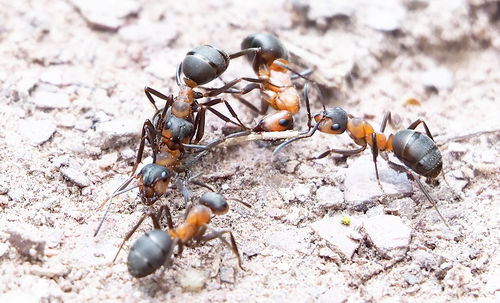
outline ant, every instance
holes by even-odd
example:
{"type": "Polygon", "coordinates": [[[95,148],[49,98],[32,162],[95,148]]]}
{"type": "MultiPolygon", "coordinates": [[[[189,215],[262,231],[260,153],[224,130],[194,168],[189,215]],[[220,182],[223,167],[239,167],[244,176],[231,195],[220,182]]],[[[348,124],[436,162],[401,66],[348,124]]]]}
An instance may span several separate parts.
{"type": "MultiPolygon", "coordinates": [[[[254,71],[259,79],[245,78],[235,79],[227,84],[232,86],[241,80],[245,80],[251,82],[242,89],[230,88],[226,92],[238,94],[245,94],[257,88],[261,91],[261,107],[260,111],[253,105],[242,98],[237,98],[243,103],[254,111],[263,114],[267,112],[269,105],[278,111],[266,116],[251,130],[257,132],[272,132],[290,130],[293,128],[293,114],[298,114],[300,97],[295,87],[292,83],[293,77],[300,77],[308,81],[312,81],[305,77],[313,71],[311,69],[300,73],[295,71],[289,67],[289,52],[279,39],[272,35],[265,33],[251,34],[243,40],[241,45],[242,51],[247,51],[247,58],[251,63],[254,71]],[[253,49],[257,49],[260,51],[248,51],[253,49]]],[[[309,120],[308,125],[310,125],[311,117],[310,106],[307,98],[306,105],[309,120]]]]}
{"type": "Polygon", "coordinates": [[[233,200],[238,201],[249,207],[249,205],[237,199],[231,198],[224,198],[221,194],[213,192],[206,192],[199,199],[199,203],[187,210],[184,221],[176,228],[174,228],[169,208],[166,204],[162,205],[157,212],[151,211],[142,216],[138,222],[125,237],[113,261],[115,261],[124,245],[136,231],[140,225],[147,217],[151,218],[155,229],[147,232],[138,239],[132,246],[129,253],[127,263],[130,274],[137,278],[144,277],[151,274],[163,265],[168,268],[172,263],[173,250],[177,245],[178,249],[177,255],[181,256],[184,246],[193,247],[200,245],[217,238],[230,248],[238,260],[239,267],[244,270],[236,242],[232,233],[229,229],[225,229],[217,230],[209,226],[212,215],[223,215],[229,210],[229,206],[226,200],[233,200]],[[164,214],[167,217],[168,231],[162,231],[160,224],[160,220],[164,214]],[[229,233],[230,243],[223,236],[225,233],[229,233]]]}
{"type": "MultiPolygon", "coordinates": [[[[111,205],[111,199],[115,196],[139,186],[141,199],[145,205],[151,205],[161,197],[167,189],[172,177],[178,172],[186,171],[187,167],[181,165],[180,161],[184,153],[185,147],[204,149],[204,146],[196,145],[204,135],[205,111],[209,110],[224,121],[241,126],[243,125],[228,102],[222,98],[211,99],[203,103],[198,103],[197,99],[217,96],[235,84],[226,85],[220,88],[203,88],[208,91],[204,93],[193,90],[213,80],[221,75],[228,67],[230,60],[260,50],[256,48],[249,48],[230,55],[215,46],[204,45],[195,48],[188,52],[182,62],[177,65],[176,80],[179,90],[177,97],[172,95],[167,96],[149,87],[144,88],[146,96],[156,110],[152,119],[147,119],[142,126],[141,139],[135,163],[128,179],[116,189],[114,193],[101,204],[100,208],[110,201],[95,233],[96,236],[111,205]],[[147,140],[153,151],[153,164],[146,165],[138,174],[134,175],[141,160],[147,140]],[[240,123],[237,123],[211,107],[220,103],[224,103],[231,114],[240,123]],[[161,110],[157,108],[153,95],[167,102],[161,110]],[[138,179],[138,185],[126,188],[133,179],[138,179]]],[[[184,185],[180,185],[187,205],[189,199],[187,191],[184,185]]],[[[212,190],[208,185],[198,184],[212,190]]]]}
{"type": "MultiPolygon", "coordinates": [[[[337,153],[346,156],[354,155],[362,152],[369,146],[371,147],[377,180],[382,189],[377,166],[377,157],[380,151],[392,152],[405,166],[390,161],[386,153],[380,154],[394,169],[405,172],[414,179],[428,200],[436,209],[439,216],[448,227],[446,221],[437,208],[435,200],[429,194],[420,180],[414,173],[429,179],[435,179],[442,171],[442,156],[425,121],[418,119],[409,125],[407,129],[401,130],[386,137],[383,133],[388,122],[393,125],[390,112],[386,113],[382,121],[380,131],[376,132],[366,120],[352,116],[339,107],[325,109],[314,115],[315,125],[309,132],[283,142],[273,151],[273,155],[277,154],[283,147],[297,140],[310,137],[318,130],[324,133],[339,135],[346,131],[351,138],[360,148],[351,150],[331,149],[311,159],[320,159],[331,153],[337,153]],[[425,130],[425,134],[415,130],[421,123],[425,130]]],[[[305,87],[306,100],[308,87],[305,87]]]]}

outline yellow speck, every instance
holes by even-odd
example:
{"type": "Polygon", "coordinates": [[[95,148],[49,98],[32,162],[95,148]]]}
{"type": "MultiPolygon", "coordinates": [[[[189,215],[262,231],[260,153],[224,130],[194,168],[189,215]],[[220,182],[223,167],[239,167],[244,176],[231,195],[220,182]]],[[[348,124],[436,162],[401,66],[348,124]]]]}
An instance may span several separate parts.
{"type": "Polygon", "coordinates": [[[341,219],[341,223],[345,225],[350,225],[351,221],[352,220],[348,217],[344,217],[341,219]]]}

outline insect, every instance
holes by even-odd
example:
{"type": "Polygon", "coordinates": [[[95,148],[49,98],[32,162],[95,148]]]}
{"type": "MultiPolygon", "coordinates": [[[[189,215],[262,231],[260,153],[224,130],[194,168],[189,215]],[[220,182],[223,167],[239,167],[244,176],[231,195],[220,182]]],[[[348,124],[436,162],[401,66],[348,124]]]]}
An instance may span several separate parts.
{"type": "MultiPolygon", "coordinates": [[[[198,148],[202,149],[205,147],[195,144],[200,141],[204,134],[205,112],[209,110],[224,121],[238,125],[243,126],[236,114],[227,101],[222,98],[210,99],[202,104],[196,100],[205,97],[210,98],[224,92],[231,84],[225,86],[221,88],[205,88],[208,92],[202,93],[193,89],[213,80],[221,75],[228,67],[230,60],[258,50],[254,48],[245,50],[229,55],[219,48],[208,45],[203,45],[195,48],[187,53],[182,62],[177,65],[176,80],[180,92],[175,96],[171,95],[167,96],[152,88],[148,87],[144,89],[146,96],[156,110],[152,119],[147,119],[142,126],[141,137],[135,163],[128,179],[114,191],[112,195],[105,200],[98,209],[109,203],[95,233],[97,234],[110,208],[112,198],[126,191],[139,187],[139,194],[144,204],[151,205],[165,193],[172,178],[179,172],[184,171],[188,168],[180,161],[184,154],[185,147],[198,148]],[[142,159],[146,143],[147,141],[152,150],[153,164],[148,164],[136,176],[135,173],[142,159]],[[212,107],[223,102],[233,117],[237,119],[238,123],[233,121],[212,107]],[[158,110],[154,96],[166,101],[165,106],[158,110]],[[134,186],[126,188],[135,178],[139,182],[134,186]]],[[[181,189],[184,195],[185,201],[189,200],[186,187],[181,183],[181,189]]]]}
{"type": "MultiPolygon", "coordinates": [[[[313,71],[309,70],[300,73],[295,71],[289,67],[289,55],[288,51],[278,38],[272,35],[264,33],[250,35],[243,40],[241,46],[242,50],[258,49],[260,51],[248,52],[247,57],[251,63],[254,71],[259,79],[239,78],[230,83],[235,83],[241,80],[245,80],[252,82],[241,89],[231,88],[228,92],[241,94],[245,94],[255,89],[260,89],[261,95],[261,109],[259,110],[252,104],[242,98],[238,99],[253,110],[262,114],[265,114],[270,106],[278,111],[265,116],[253,130],[258,132],[279,131],[289,130],[293,128],[293,115],[299,112],[300,104],[300,98],[296,88],[292,82],[293,77],[300,77],[311,81],[305,77],[313,71]]],[[[309,120],[308,125],[310,125],[311,116],[309,103],[306,101],[306,106],[309,120]]]]}
{"type": "Polygon", "coordinates": [[[174,228],[169,208],[166,204],[162,205],[157,212],[151,211],[142,216],[138,222],[125,237],[113,261],[115,261],[124,245],[135,232],[143,221],[148,217],[152,219],[154,230],[149,231],[144,234],[133,244],[130,250],[127,263],[128,269],[131,275],[138,278],[150,275],[163,265],[168,268],[172,263],[173,250],[177,245],[178,249],[177,254],[180,258],[184,246],[189,247],[194,247],[205,243],[214,239],[220,239],[222,243],[230,247],[237,258],[239,267],[243,269],[241,260],[236,242],[232,233],[229,229],[223,229],[217,230],[209,226],[210,221],[212,216],[225,214],[229,210],[229,206],[226,200],[239,200],[231,198],[224,198],[221,194],[213,192],[206,192],[199,199],[199,203],[188,210],[184,220],[181,224],[174,228]],[[168,231],[161,230],[160,220],[164,215],[167,219],[168,231]],[[229,242],[222,236],[227,233],[229,234],[229,242]]]}
{"type": "Polygon", "coordinates": [[[361,147],[352,150],[330,149],[311,159],[320,159],[331,153],[336,153],[348,156],[357,154],[365,150],[367,146],[371,147],[377,180],[381,188],[377,165],[377,157],[380,151],[392,152],[405,166],[390,161],[385,153],[381,155],[395,169],[406,172],[415,180],[426,197],[436,209],[443,222],[447,225],[445,220],[437,209],[435,201],[427,191],[418,177],[414,173],[429,179],[435,179],[442,171],[442,157],[440,152],[425,121],[419,119],[410,124],[407,129],[399,131],[386,137],[383,133],[388,122],[392,124],[390,111],[384,116],[379,133],[364,119],[354,117],[339,107],[325,109],[314,115],[315,125],[310,131],[295,138],[290,139],[282,143],[274,150],[273,154],[277,153],[285,146],[297,140],[310,137],[318,130],[325,133],[338,135],[347,132],[353,141],[361,147]],[[421,123],[425,130],[425,134],[415,130],[421,123]]]}

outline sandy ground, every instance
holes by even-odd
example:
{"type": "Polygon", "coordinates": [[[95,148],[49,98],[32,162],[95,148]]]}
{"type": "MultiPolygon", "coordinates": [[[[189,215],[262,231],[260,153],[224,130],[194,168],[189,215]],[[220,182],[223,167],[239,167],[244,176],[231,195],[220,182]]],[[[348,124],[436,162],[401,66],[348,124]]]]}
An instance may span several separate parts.
{"type": "MultiPolygon", "coordinates": [[[[0,6],[0,128],[0,302],[164,301],[187,302],[229,301],[274,302],[491,301],[500,301],[499,165],[500,25],[500,1],[385,1],[377,6],[369,1],[272,1],[249,1],[235,5],[231,0],[176,3],[172,1],[107,1],[105,7],[97,1],[1,1],[0,6]],[[251,210],[234,201],[229,214],[212,219],[214,228],[231,228],[239,245],[246,272],[239,269],[232,252],[217,241],[184,252],[168,270],[137,280],[127,272],[126,256],[132,242],[152,226],[147,221],[126,246],[115,263],[111,262],[124,236],[146,210],[134,190],[118,197],[97,238],[92,236],[102,214],[97,207],[131,171],[142,123],[154,113],[142,90],[145,85],[176,94],[175,69],[187,51],[200,44],[214,44],[230,52],[238,51],[242,38],[257,31],[276,33],[295,55],[295,68],[314,67],[312,78],[335,89],[325,90],[324,102],[329,106],[337,105],[377,126],[387,110],[399,115],[401,128],[420,117],[427,122],[443,155],[445,180],[426,185],[451,228],[446,228],[415,183],[394,172],[379,160],[385,193],[379,192],[369,151],[348,159],[333,155],[312,162],[305,159],[329,148],[354,148],[347,136],[317,135],[287,147],[276,157],[272,157],[273,144],[256,142],[216,150],[194,166],[192,172],[204,174],[199,178],[229,197],[236,197],[252,204],[251,210]],[[343,227],[339,220],[348,215],[351,226],[343,227]],[[415,97],[419,103],[406,102],[415,97]]],[[[234,59],[223,77],[225,81],[253,73],[245,59],[234,59]]],[[[173,187],[161,202],[171,205],[177,223],[184,212],[181,195],[173,187]]],[[[260,118],[231,97],[227,97],[245,123],[253,125],[260,118]]],[[[222,122],[209,114],[204,143],[221,135],[222,122]]],[[[305,111],[296,116],[296,129],[305,129],[305,111]]],[[[316,95],[312,92],[313,112],[322,109],[316,95]]],[[[253,104],[260,104],[258,92],[246,96],[253,104]]],[[[205,190],[192,185],[194,198],[205,190]]]]}

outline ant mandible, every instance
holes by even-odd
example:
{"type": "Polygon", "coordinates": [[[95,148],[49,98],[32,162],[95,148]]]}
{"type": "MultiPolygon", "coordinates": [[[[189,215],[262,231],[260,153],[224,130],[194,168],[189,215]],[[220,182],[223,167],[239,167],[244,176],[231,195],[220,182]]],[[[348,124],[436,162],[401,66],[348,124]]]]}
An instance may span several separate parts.
{"type": "Polygon", "coordinates": [[[162,205],[157,212],[151,211],[141,217],[138,222],[125,237],[113,261],[115,261],[124,245],[135,232],[143,221],[148,217],[152,219],[154,230],[148,231],[137,240],[132,246],[129,253],[127,263],[128,269],[131,275],[138,278],[146,276],[151,274],[163,265],[167,267],[171,265],[172,261],[173,249],[178,246],[178,256],[181,256],[184,246],[193,247],[200,245],[217,238],[221,240],[224,244],[230,247],[237,258],[239,267],[243,269],[242,263],[236,242],[232,233],[229,229],[223,229],[217,230],[209,226],[210,221],[212,216],[225,214],[229,210],[229,206],[226,200],[235,200],[241,202],[240,200],[232,198],[224,198],[221,194],[213,192],[207,192],[200,197],[198,204],[187,210],[184,221],[176,228],[174,228],[169,208],[166,204],[162,205]],[[160,220],[164,214],[166,217],[169,230],[164,232],[161,228],[160,220]],[[229,234],[230,241],[228,242],[223,236],[226,232],[229,234]]]}

